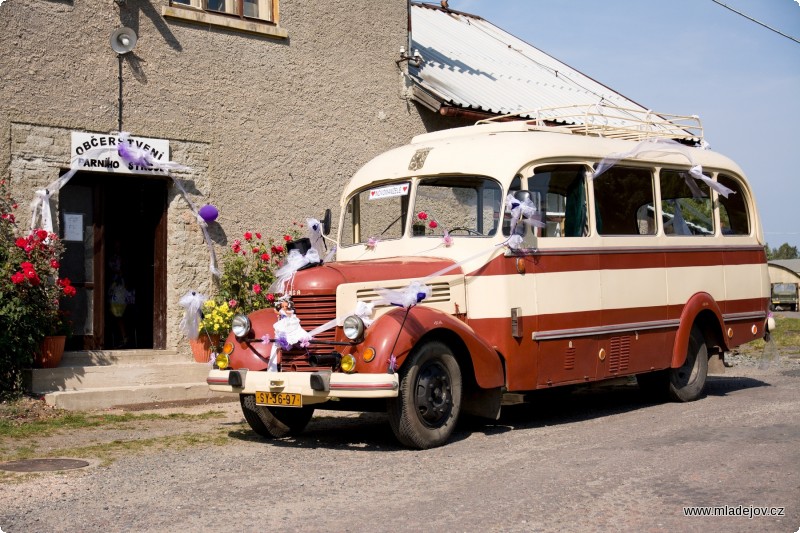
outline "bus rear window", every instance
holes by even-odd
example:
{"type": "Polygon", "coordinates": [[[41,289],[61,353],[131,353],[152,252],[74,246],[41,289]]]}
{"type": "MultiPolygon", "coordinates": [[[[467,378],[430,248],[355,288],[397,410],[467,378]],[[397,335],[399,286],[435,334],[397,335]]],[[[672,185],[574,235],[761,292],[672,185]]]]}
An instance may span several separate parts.
{"type": "Polygon", "coordinates": [[[726,198],[721,195],[719,196],[720,208],[720,221],[722,234],[727,236],[750,235],[750,226],[748,212],[742,188],[738,181],[726,175],[720,174],[717,179],[719,183],[734,191],[726,198]]]}

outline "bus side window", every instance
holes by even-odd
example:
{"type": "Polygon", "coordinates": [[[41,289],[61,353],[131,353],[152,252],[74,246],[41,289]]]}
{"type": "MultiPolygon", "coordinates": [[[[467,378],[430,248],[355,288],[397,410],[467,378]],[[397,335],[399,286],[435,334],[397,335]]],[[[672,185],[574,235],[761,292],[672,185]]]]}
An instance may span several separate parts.
{"type": "Polygon", "coordinates": [[[741,185],[737,180],[722,174],[719,174],[717,180],[719,183],[734,191],[726,198],[719,194],[721,231],[723,235],[750,235],[750,225],[747,207],[741,185]]]}
{"type": "Polygon", "coordinates": [[[578,237],[588,235],[588,229],[585,176],[585,167],[581,165],[550,165],[537,168],[532,177],[528,181],[528,188],[537,193],[542,200],[539,217],[545,226],[539,229],[539,237],[578,237]]]}
{"type": "Polygon", "coordinates": [[[660,173],[661,209],[664,233],[668,235],[687,235],[710,236],[714,234],[712,205],[709,186],[695,179],[685,171],[662,169],[660,173]]]}
{"type": "Polygon", "coordinates": [[[652,171],[648,169],[614,166],[592,181],[595,195],[596,218],[595,222],[598,233],[602,235],[655,235],[656,229],[653,219],[654,201],[652,171]]]}

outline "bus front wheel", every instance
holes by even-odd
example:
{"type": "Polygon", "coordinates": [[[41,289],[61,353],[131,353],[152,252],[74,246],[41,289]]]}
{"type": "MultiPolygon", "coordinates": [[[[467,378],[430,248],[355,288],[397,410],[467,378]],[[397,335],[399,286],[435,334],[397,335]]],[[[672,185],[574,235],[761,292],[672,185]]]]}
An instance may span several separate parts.
{"type": "Polygon", "coordinates": [[[390,399],[388,403],[388,412],[390,424],[395,435],[400,442],[407,446],[419,449],[426,449],[442,445],[449,439],[457,422],[461,407],[462,379],[460,368],[449,347],[439,341],[429,341],[414,350],[400,372],[400,385],[398,397],[390,399]]]}

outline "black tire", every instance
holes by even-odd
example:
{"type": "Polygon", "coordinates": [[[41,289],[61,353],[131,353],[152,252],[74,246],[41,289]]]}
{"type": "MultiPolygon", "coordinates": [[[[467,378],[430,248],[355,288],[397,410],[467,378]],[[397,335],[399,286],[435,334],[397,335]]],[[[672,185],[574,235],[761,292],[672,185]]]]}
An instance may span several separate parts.
{"type": "Polygon", "coordinates": [[[695,324],[691,329],[687,350],[687,354],[684,364],[680,367],[642,374],[636,376],[639,387],[647,399],[653,401],[662,401],[671,400],[681,402],[693,401],[701,397],[705,386],[708,369],[708,353],[702,330],[695,324]]]}
{"type": "Polygon", "coordinates": [[[693,401],[701,397],[705,386],[708,370],[708,351],[702,330],[695,324],[691,331],[688,344],[686,358],[682,366],[678,368],[670,369],[669,374],[669,396],[673,401],[684,402],[693,401]]]}
{"type": "Polygon", "coordinates": [[[241,394],[239,399],[245,419],[253,431],[264,438],[280,438],[290,435],[296,435],[302,432],[312,418],[314,411],[313,407],[306,406],[298,408],[257,406],[254,395],[241,394]]]}
{"type": "Polygon", "coordinates": [[[404,445],[419,449],[427,449],[445,444],[452,434],[458,419],[461,407],[462,385],[461,370],[449,347],[439,341],[430,341],[420,346],[414,350],[400,372],[400,387],[398,397],[390,399],[388,403],[388,414],[391,427],[398,440],[404,445]]]}

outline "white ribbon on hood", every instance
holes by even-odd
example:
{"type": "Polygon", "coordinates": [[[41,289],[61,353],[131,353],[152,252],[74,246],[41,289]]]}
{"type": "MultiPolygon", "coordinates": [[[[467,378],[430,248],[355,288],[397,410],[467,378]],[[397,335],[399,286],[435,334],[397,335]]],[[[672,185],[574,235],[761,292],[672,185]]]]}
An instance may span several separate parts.
{"type": "Polygon", "coordinates": [[[313,263],[320,263],[320,258],[319,254],[315,248],[310,248],[304,256],[297,250],[291,250],[284,265],[275,272],[276,280],[270,285],[269,292],[282,294],[286,294],[287,286],[297,271],[307,265],[313,263]]]}

